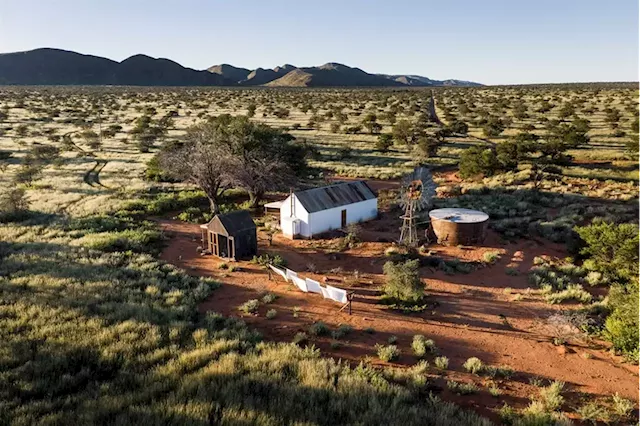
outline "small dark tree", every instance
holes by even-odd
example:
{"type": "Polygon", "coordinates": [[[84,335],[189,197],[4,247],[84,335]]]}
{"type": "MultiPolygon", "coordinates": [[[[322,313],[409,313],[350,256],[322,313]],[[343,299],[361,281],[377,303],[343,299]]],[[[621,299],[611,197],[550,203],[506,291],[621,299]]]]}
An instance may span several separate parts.
{"type": "Polygon", "coordinates": [[[403,145],[408,143],[412,135],[413,127],[408,120],[400,120],[393,126],[392,131],[393,139],[399,144],[403,145]]]}
{"type": "Polygon", "coordinates": [[[441,143],[437,138],[429,136],[421,137],[415,147],[417,156],[421,160],[427,159],[436,156],[439,147],[441,143]]]}
{"type": "Polygon", "coordinates": [[[362,123],[364,127],[368,130],[370,134],[376,133],[380,131],[382,127],[377,121],[377,117],[376,114],[370,113],[363,118],[362,123]]]}
{"type": "Polygon", "coordinates": [[[460,176],[465,179],[472,178],[491,176],[497,172],[500,168],[500,164],[497,158],[495,151],[491,149],[475,146],[465,150],[461,156],[459,167],[460,176]]]}
{"type": "Polygon", "coordinates": [[[465,122],[457,120],[455,120],[448,125],[447,128],[449,130],[453,133],[463,135],[467,135],[468,131],[468,126],[465,122]]]}
{"type": "Polygon", "coordinates": [[[611,128],[612,129],[616,129],[622,116],[619,110],[615,108],[607,108],[605,111],[605,122],[607,122],[611,128]]]}
{"type": "Polygon", "coordinates": [[[483,127],[483,132],[486,137],[497,137],[505,130],[505,126],[502,120],[498,118],[491,118],[483,127]]]}
{"type": "Polygon", "coordinates": [[[375,145],[376,150],[383,152],[385,152],[389,150],[389,149],[393,144],[393,137],[391,134],[385,133],[379,135],[375,145]]]}

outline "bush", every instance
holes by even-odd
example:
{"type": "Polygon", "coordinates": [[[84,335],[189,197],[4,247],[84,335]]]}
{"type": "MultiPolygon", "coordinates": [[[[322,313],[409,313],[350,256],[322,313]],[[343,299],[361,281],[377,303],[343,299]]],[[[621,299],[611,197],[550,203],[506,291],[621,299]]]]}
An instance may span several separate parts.
{"type": "Polygon", "coordinates": [[[605,337],[612,343],[615,350],[623,353],[631,360],[637,363],[639,348],[638,344],[640,338],[638,317],[640,316],[638,302],[639,297],[638,286],[638,282],[636,281],[626,288],[621,285],[616,285],[611,288],[609,299],[609,307],[613,310],[605,322],[605,337]]]}
{"type": "Polygon", "coordinates": [[[239,310],[243,312],[248,314],[251,313],[255,313],[257,312],[260,305],[260,303],[258,299],[252,299],[248,301],[239,306],[239,310]]]}
{"type": "Polygon", "coordinates": [[[449,380],[447,383],[447,387],[453,392],[459,395],[467,395],[475,393],[478,391],[478,386],[473,383],[460,383],[455,381],[449,380]]]}
{"type": "Polygon", "coordinates": [[[386,296],[394,300],[402,302],[417,302],[423,299],[425,286],[424,282],[420,279],[418,270],[419,266],[419,259],[409,260],[402,263],[385,262],[383,269],[386,279],[383,289],[386,296]]]}
{"type": "Polygon", "coordinates": [[[385,345],[376,344],[375,348],[378,356],[381,360],[387,362],[397,359],[400,355],[401,352],[396,345],[389,345],[385,346],[385,345]]]}
{"type": "Polygon", "coordinates": [[[266,293],[262,298],[262,303],[267,304],[269,304],[275,301],[278,297],[278,296],[272,293],[266,293]]]}
{"type": "Polygon", "coordinates": [[[302,332],[297,332],[293,339],[293,343],[299,345],[303,345],[307,343],[308,341],[308,336],[306,333],[302,332]]]}
{"type": "Polygon", "coordinates": [[[436,357],[434,360],[434,364],[437,369],[441,370],[445,370],[448,368],[449,364],[449,360],[448,358],[444,356],[439,356],[441,357],[436,357]]]}
{"type": "Polygon", "coordinates": [[[324,336],[329,334],[330,330],[328,326],[324,323],[322,321],[318,321],[310,326],[308,331],[310,335],[315,336],[324,336]]]}
{"type": "Polygon", "coordinates": [[[344,324],[342,325],[341,325],[335,330],[331,333],[332,337],[332,338],[337,340],[342,338],[351,333],[353,330],[351,326],[344,324]]]}
{"type": "Polygon", "coordinates": [[[437,348],[433,340],[427,339],[422,335],[414,335],[411,346],[414,354],[419,358],[423,357],[428,353],[437,353],[437,348]]]}
{"type": "Polygon", "coordinates": [[[588,421],[593,424],[597,424],[597,421],[600,420],[608,419],[608,411],[603,407],[602,407],[595,402],[591,401],[579,407],[576,412],[580,417],[583,421],[588,421]]]}
{"type": "Polygon", "coordinates": [[[471,373],[474,374],[479,374],[483,371],[484,367],[484,365],[481,360],[475,357],[470,357],[472,358],[467,359],[463,365],[463,367],[466,371],[471,373]]]}
{"type": "Polygon", "coordinates": [[[485,252],[483,255],[483,261],[486,263],[493,264],[497,262],[500,258],[500,253],[498,252],[485,252]]]}
{"type": "Polygon", "coordinates": [[[276,317],[277,313],[278,312],[274,309],[271,309],[267,311],[265,317],[268,319],[272,319],[276,317]]]}
{"type": "Polygon", "coordinates": [[[564,402],[564,398],[561,394],[564,388],[564,382],[558,381],[554,381],[548,386],[541,389],[540,388],[539,401],[544,407],[548,411],[555,411],[559,410],[562,406],[564,402]]]}
{"type": "Polygon", "coordinates": [[[615,414],[619,420],[627,419],[630,415],[634,408],[634,403],[631,401],[621,397],[616,393],[612,398],[612,409],[615,414]]]}
{"type": "Polygon", "coordinates": [[[569,284],[566,289],[562,291],[548,294],[544,297],[546,301],[551,304],[557,304],[567,300],[573,300],[577,301],[581,303],[589,303],[592,299],[592,295],[588,292],[583,289],[582,285],[576,284],[569,284]]]}
{"type": "Polygon", "coordinates": [[[269,264],[273,265],[273,266],[281,268],[286,267],[287,261],[277,254],[273,255],[266,253],[259,256],[254,256],[251,262],[262,266],[267,268],[269,264]]]}

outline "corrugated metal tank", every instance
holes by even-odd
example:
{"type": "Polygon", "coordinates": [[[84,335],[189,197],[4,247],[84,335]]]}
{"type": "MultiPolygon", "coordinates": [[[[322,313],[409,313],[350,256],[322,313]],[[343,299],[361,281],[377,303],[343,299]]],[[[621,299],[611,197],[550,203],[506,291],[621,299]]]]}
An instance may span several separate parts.
{"type": "Polygon", "coordinates": [[[485,239],[488,226],[489,217],[486,213],[474,210],[459,208],[446,208],[433,210],[429,214],[431,221],[431,226],[439,244],[450,246],[463,245],[474,245],[482,243],[485,239]]]}

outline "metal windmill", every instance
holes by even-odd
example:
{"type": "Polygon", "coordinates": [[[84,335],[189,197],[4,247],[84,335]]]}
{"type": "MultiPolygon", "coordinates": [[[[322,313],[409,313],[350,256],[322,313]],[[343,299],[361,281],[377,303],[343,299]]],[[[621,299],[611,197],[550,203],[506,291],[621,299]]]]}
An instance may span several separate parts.
{"type": "Polygon", "coordinates": [[[418,242],[417,225],[420,211],[430,207],[437,186],[434,182],[431,173],[429,169],[424,167],[417,167],[415,170],[404,178],[398,201],[399,205],[404,208],[405,212],[401,218],[403,222],[400,235],[399,243],[410,246],[415,246],[418,242]]]}

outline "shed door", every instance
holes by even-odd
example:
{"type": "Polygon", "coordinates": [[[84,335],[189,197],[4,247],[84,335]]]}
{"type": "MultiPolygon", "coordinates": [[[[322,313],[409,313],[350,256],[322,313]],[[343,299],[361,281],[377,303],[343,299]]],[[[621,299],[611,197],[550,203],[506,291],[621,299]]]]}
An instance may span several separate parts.
{"type": "Polygon", "coordinates": [[[218,251],[217,255],[222,258],[229,258],[228,245],[228,241],[227,237],[221,234],[217,234],[218,244],[218,251]]]}
{"type": "Polygon", "coordinates": [[[347,210],[345,209],[341,211],[341,227],[343,228],[347,226],[347,210]]]}
{"type": "Polygon", "coordinates": [[[209,232],[209,237],[210,249],[213,255],[218,255],[217,236],[218,235],[212,232],[209,232]]]}

